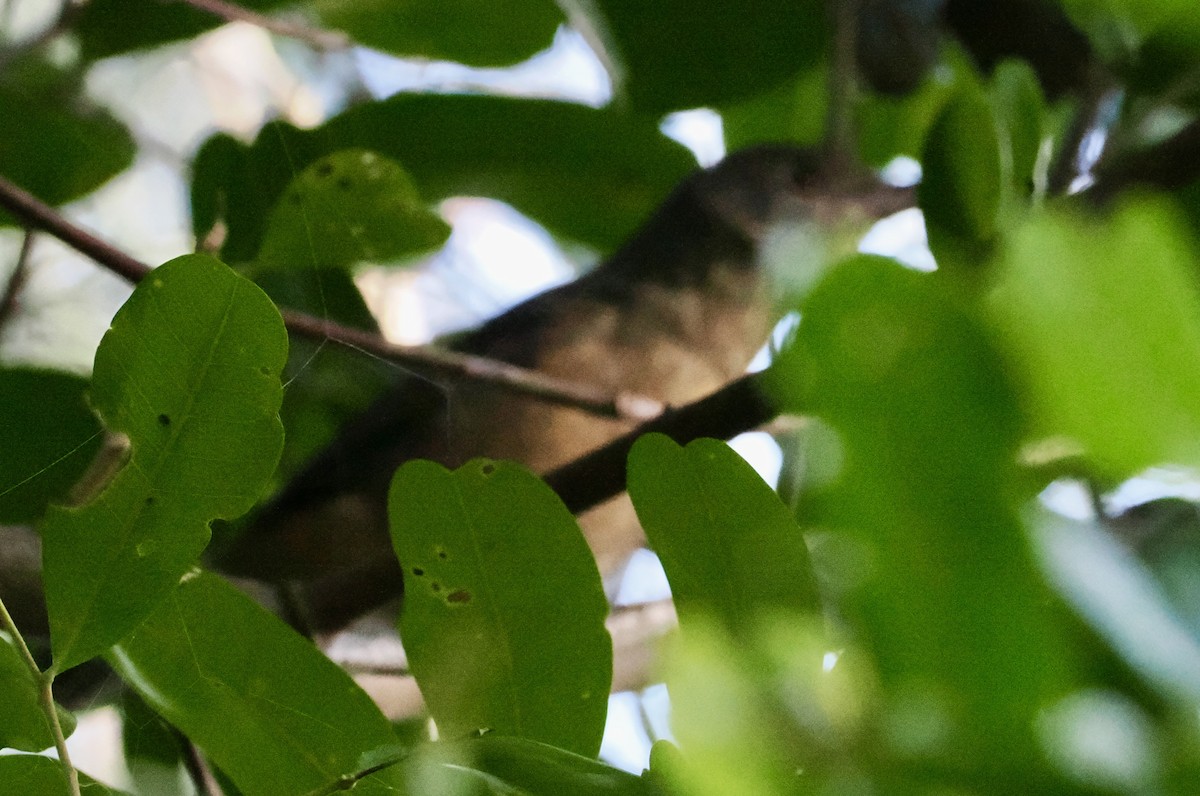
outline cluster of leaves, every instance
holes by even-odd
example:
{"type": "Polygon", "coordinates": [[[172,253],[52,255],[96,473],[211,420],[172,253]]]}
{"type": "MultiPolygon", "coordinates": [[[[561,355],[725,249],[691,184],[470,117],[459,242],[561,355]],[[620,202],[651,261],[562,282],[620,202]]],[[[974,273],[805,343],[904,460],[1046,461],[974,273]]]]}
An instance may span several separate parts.
{"type": "MultiPolygon", "coordinates": [[[[920,199],[938,272],[920,275],[889,259],[861,256],[832,265],[799,304],[800,328],[762,380],[780,406],[809,420],[789,442],[789,506],[722,443],[643,437],[629,458],[628,490],[671,584],[682,630],[664,666],[679,745],[659,744],[643,777],[596,762],[613,662],[600,580],[573,519],[544,483],[512,464],[476,461],[454,472],[416,461],[397,472],[390,515],[409,586],[401,626],[412,668],[444,740],[429,744],[397,732],[352,680],[291,629],[217,575],[196,568],[213,520],[243,515],[384,383],[378,368],[350,354],[287,341],[276,304],[373,328],[348,269],[360,261],[389,262],[440,244],[448,231],[427,203],[456,193],[500,197],[563,238],[610,250],[692,164],[657,128],[662,113],[701,104],[719,109],[731,147],[770,138],[816,143],[827,115],[824,8],[812,0],[729,4],[596,0],[582,17],[613,58],[618,101],[604,109],[513,97],[413,95],[359,104],[311,131],[272,122],[249,144],[218,134],[193,159],[193,221],[198,238],[222,227],[221,259],[192,254],[162,265],[133,292],[98,349],[91,379],[15,367],[0,371],[0,521],[37,524],[43,547],[49,653],[36,649],[37,619],[5,621],[0,639],[0,746],[35,753],[70,731],[73,718],[49,699],[54,678],[101,655],[124,682],[126,750],[132,764],[185,759],[181,738],[201,749],[229,793],[330,793],[340,788],[421,793],[1190,793],[1200,775],[1200,526],[1193,505],[1157,500],[1125,514],[1075,522],[1038,507],[1043,488],[1068,475],[1102,493],[1155,464],[1200,465],[1200,309],[1194,180],[1175,174],[1170,195],[1120,196],[1108,205],[1053,195],[1052,152],[1072,152],[1073,119],[1096,123],[1091,101],[1120,84],[1129,97],[1093,131],[1111,138],[1112,163],[1194,123],[1200,35],[1184,2],[1013,2],[1060,50],[1050,55],[992,35],[986,45],[1024,58],[979,75],[997,60],[968,22],[986,15],[983,2],[863,2],[861,68],[872,87],[856,100],[860,157],[876,166],[907,153],[923,165],[920,199]],[[100,494],[62,508],[106,434],[125,438],[128,453],[100,494]],[[939,51],[941,12],[958,36],[939,51]],[[896,60],[880,59],[878,41],[901,42],[896,60]]],[[[79,57],[64,68],[39,46],[0,61],[0,173],[55,205],[89,192],[131,162],[135,144],[112,118],[79,102],[80,79],[91,60],[196,36],[218,21],[186,5],[95,0],[63,17],[79,57]]],[[[484,65],[511,63],[545,46],[564,16],[555,3],[391,5],[313,1],[300,4],[314,19],[384,51],[484,65]]],[[[0,793],[68,793],[65,769],[40,755],[0,756],[0,793]]],[[[1103,162],[1095,179],[1111,195],[1140,175],[1103,162]]]]}

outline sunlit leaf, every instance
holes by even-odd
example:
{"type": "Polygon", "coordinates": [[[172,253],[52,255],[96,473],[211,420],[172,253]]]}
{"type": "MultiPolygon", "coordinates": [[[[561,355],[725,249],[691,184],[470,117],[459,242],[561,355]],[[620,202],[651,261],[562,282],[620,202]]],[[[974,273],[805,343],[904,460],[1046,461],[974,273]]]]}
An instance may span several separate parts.
{"type": "Polygon", "coordinates": [[[124,636],[170,591],[209,541],[208,522],[215,518],[233,518],[245,512],[259,496],[278,459],[283,437],[277,414],[282,391],[278,377],[286,352],[286,339],[278,312],[259,288],[209,257],[193,255],[175,259],[145,278],[118,313],[96,354],[91,400],[110,432],[128,437],[131,457],[109,486],[94,501],[78,509],[53,508],[43,528],[46,591],[56,669],[60,671],[87,660],[124,636]]]}
{"type": "Polygon", "coordinates": [[[1106,221],[1078,218],[1059,212],[1042,215],[1017,231],[1007,248],[1000,279],[991,307],[1015,371],[1023,379],[1028,405],[1037,413],[1041,432],[1064,435],[1083,445],[1089,458],[1114,475],[1131,474],[1153,463],[1200,464],[1200,298],[1194,280],[1196,260],[1190,239],[1175,211],[1159,201],[1119,206],[1106,221]]]}
{"type": "Polygon", "coordinates": [[[269,216],[261,249],[255,259],[258,267],[307,268],[345,268],[360,262],[379,263],[409,257],[439,246],[449,237],[449,226],[425,206],[406,171],[394,161],[364,150],[343,150],[319,159],[295,177],[269,216]]]}
{"type": "Polygon", "coordinates": [[[628,487],[647,537],[663,564],[682,623],[695,613],[719,617],[731,633],[751,626],[757,618],[768,612],[787,611],[800,615],[820,609],[806,543],[790,512],[751,466],[724,442],[700,439],[683,448],[662,434],[640,437],[629,455],[628,487]]]}
{"type": "Polygon", "coordinates": [[[406,599],[399,623],[411,668],[443,737],[455,738],[482,729],[548,743],[590,757],[599,751],[612,675],[612,643],[603,622],[608,608],[595,562],[574,518],[545,484],[520,466],[478,459],[452,472],[432,462],[414,461],[402,466],[395,476],[389,498],[389,512],[395,549],[404,569],[406,599]]]}
{"type": "Polygon", "coordinates": [[[997,355],[978,323],[954,304],[933,275],[915,273],[882,258],[858,257],[837,267],[809,296],[794,346],[784,352],[770,377],[780,401],[818,415],[840,436],[845,455],[841,481],[815,521],[826,531],[819,561],[839,586],[839,610],[874,656],[881,681],[895,701],[893,721],[915,733],[895,735],[896,753],[932,760],[973,760],[999,775],[1037,779],[1030,721],[1042,698],[1064,686],[1069,659],[1011,502],[1015,489],[1014,461],[1019,428],[1015,399],[997,355]]]}
{"type": "MultiPolygon", "coordinates": [[[[220,578],[206,573],[189,576],[140,626],[108,654],[109,662],[154,710],[189,736],[245,794],[304,793],[370,766],[383,755],[397,753],[396,740],[385,718],[352,679],[306,640],[220,578]]],[[[386,793],[396,774],[388,770],[356,786],[367,793],[386,793]]]]}

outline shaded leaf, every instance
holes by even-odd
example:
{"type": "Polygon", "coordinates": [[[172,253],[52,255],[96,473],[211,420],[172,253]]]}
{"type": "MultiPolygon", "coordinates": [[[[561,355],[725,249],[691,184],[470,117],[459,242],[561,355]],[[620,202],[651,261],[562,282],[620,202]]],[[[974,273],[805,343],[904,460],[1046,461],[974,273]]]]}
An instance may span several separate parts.
{"type": "Polygon", "coordinates": [[[192,254],[169,262],[146,278],[117,313],[96,354],[91,401],[110,430],[130,439],[131,457],[104,492],[81,509],[52,508],[43,529],[46,590],[56,670],[61,671],[98,654],[133,628],[173,587],[209,541],[209,520],[240,516],[257,500],[278,459],[283,437],[277,414],[282,391],[278,377],[286,351],[286,339],[279,313],[259,289],[212,258],[192,254]]]}
{"type": "Polygon", "coordinates": [[[408,0],[400,4],[389,0],[360,0],[350,3],[339,0],[311,0],[310,5],[324,26],[346,32],[358,43],[402,56],[450,60],[477,66],[503,66],[525,59],[550,46],[556,29],[567,20],[554,0],[408,0]]]}
{"type": "Polygon", "coordinates": [[[415,255],[441,245],[449,237],[450,227],[423,204],[410,177],[396,162],[364,150],[342,150],[319,159],[294,178],[270,214],[256,264],[261,267],[302,268],[345,268],[360,262],[381,263],[415,255]]]}
{"type": "Polygon", "coordinates": [[[727,148],[730,152],[755,143],[791,141],[809,145],[817,145],[823,136],[827,113],[827,70],[823,68],[812,68],[801,73],[797,80],[788,81],[759,95],[719,108],[727,148]]]}
{"type": "Polygon", "coordinates": [[[1030,192],[1035,183],[1034,171],[1042,143],[1044,120],[1046,115],[1045,102],[1037,76],[1026,63],[1006,60],[995,69],[991,82],[991,95],[999,138],[1002,171],[1010,183],[1024,195],[1030,192]]]}
{"type": "Polygon", "coordinates": [[[997,219],[1001,198],[1001,161],[995,121],[987,101],[979,88],[965,80],[963,86],[941,111],[930,130],[921,157],[923,175],[918,190],[919,205],[923,211],[931,249],[942,267],[968,268],[980,265],[989,255],[997,233],[997,219]]]}
{"type": "Polygon", "coordinates": [[[723,441],[700,439],[683,448],[662,434],[641,436],[630,452],[628,467],[628,489],[650,544],[662,561],[682,622],[699,613],[717,617],[734,634],[749,627],[766,612],[781,611],[801,614],[820,610],[816,586],[804,538],[789,511],[753,468],[723,441]]]}
{"type": "Polygon", "coordinates": [[[997,288],[990,307],[1015,371],[1024,382],[1027,403],[1036,414],[1042,433],[1065,435],[1083,445],[1090,460],[1113,475],[1129,475],[1155,462],[1200,463],[1200,298],[1194,280],[1197,263],[1189,235],[1176,211],[1162,202],[1123,203],[1106,221],[1076,218],[1061,212],[1041,215],[1017,231],[1007,247],[997,288]]]}
{"type": "MultiPolygon", "coordinates": [[[[0,796],[61,796],[68,796],[71,792],[61,764],[56,760],[38,755],[0,755],[0,796]]],[[[119,796],[121,792],[107,787],[80,773],[80,789],[83,796],[119,796]]]]}
{"type": "Polygon", "coordinates": [[[454,195],[484,195],[506,201],[557,233],[608,251],[625,239],[685,174],[696,166],[686,149],[660,134],[657,118],[632,116],[565,103],[479,96],[417,95],[408,94],[355,107],[313,130],[303,131],[282,123],[267,125],[248,149],[227,136],[215,136],[202,147],[193,165],[193,228],[202,236],[220,216],[227,222],[229,234],[222,254],[231,262],[253,259],[261,243],[267,216],[296,172],[331,152],[349,148],[367,149],[396,160],[413,176],[422,196],[431,201],[454,195]]]}
{"type": "MultiPolygon", "coordinates": [[[[220,17],[185,3],[146,3],[139,0],[98,0],[85,4],[78,13],[71,30],[78,38],[84,59],[93,60],[191,37],[224,24],[220,17]]],[[[240,0],[239,6],[256,11],[266,11],[286,4],[288,0],[240,0]]]]}
{"type": "MultiPolygon", "coordinates": [[[[382,755],[397,753],[395,738],[386,719],[353,680],[310,643],[214,574],[197,573],[187,579],[132,633],[107,655],[119,675],[156,711],[200,746],[219,769],[229,776],[244,794],[304,793],[370,766],[382,755]]],[[[387,770],[359,783],[354,791],[387,792],[395,774],[387,770]]]]}
{"type": "MultiPolygon", "coordinates": [[[[268,13],[286,7],[301,10],[315,27],[346,32],[356,43],[402,56],[453,60],[476,66],[502,66],[523,60],[550,46],[556,28],[564,21],[562,13],[551,0],[522,0],[518,3],[470,0],[408,0],[402,4],[380,0],[306,0],[298,3],[285,0],[240,0],[239,7],[268,13]]],[[[140,0],[95,0],[84,6],[74,27],[86,58],[95,59],[189,38],[225,23],[220,17],[183,3],[147,3],[140,0]]]]}
{"type": "Polygon", "coordinates": [[[660,113],[672,110],[724,103],[757,95],[799,74],[823,56],[826,20],[823,4],[814,0],[747,0],[738,4],[671,0],[649,3],[638,0],[597,0],[594,4],[619,64],[623,89],[635,110],[660,113]]]}
{"type": "MultiPolygon", "coordinates": [[[[287,384],[280,413],[285,429],[284,448],[275,480],[286,480],[331,440],[344,423],[366,409],[386,384],[391,384],[395,375],[394,366],[351,349],[295,335],[290,338],[288,361],[282,379],[287,384]]],[[[310,314],[354,328],[377,332],[378,328],[352,278],[345,270],[269,271],[257,276],[256,282],[278,306],[310,314]]]]}
{"type": "MultiPolygon", "coordinates": [[[[0,82],[0,174],[51,205],[58,205],[89,193],[132,164],[136,145],[123,126],[107,113],[84,107],[75,94],[64,96],[61,91],[46,92],[43,87],[28,88],[10,82],[0,82]]],[[[0,213],[0,225],[14,223],[6,213],[0,213]]]]}
{"type": "Polygon", "coordinates": [[[517,465],[477,459],[452,472],[430,461],[412,461],[398,469],[389,494],[389,513],[394,545],[405,572],[405,602],[399,623],[412,671],[443,737],[455,738],[483,729],[546,743],[590,757],[599,751],[612,675],[612,643],[604,624],[607,607],[598,570],[576,522],[554,493],[538,478],[517,465]]]}
{"type": "Polygon", "coordinates": [[[0,459],[0,522],[29,523],[40,517],[51,501],[62,502],[71,486],[79,479],[101,446],[101,426],[83,397],[89,380],[72,374],[29,368],[0,368],[0,449],[5,453],[0,459]]]}
{"type": "MultiPolygon", "coordinates": [[[[8,748],[31,752],[41,751],[54,745],[53,733],[40,704],[40,685],[14,645],[5,635],[0,635],[0,692],[3,696],[4,710],[0,712],[0,748],[8,748]]],[[[75,727],[75,718],[68,711],[56,706],[61,727],[65,736],[69,736],[75,727]]]]}
{"type": "Polygon", "coordinates": [[[857,105],[855,115],[860,154],[867,163],[876,167],[883,167],[899,155],[919,159],[930,127],[955,90],[956,82],[935,74],[934,78],[927,80],[915,91],[903,97],[872,95],[862,97],[857,105]]]}

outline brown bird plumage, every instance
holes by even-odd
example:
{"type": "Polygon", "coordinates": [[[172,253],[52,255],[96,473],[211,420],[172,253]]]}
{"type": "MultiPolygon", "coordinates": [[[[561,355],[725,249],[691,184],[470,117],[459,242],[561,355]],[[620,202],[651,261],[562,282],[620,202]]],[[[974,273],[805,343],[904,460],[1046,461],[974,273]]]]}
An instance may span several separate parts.
{"type": "MultiPolygon", "coordinates": [[[[880,186],[832,196],[814,152],[783,145],[758,147],[736,153],[685,180],[624,247],[580,279],[529,299],[462,338],[455,348],[615,391],[636,392],[675,406],[702,398],[742,374],[769,334],[773,318],[770,287],[757,257],[763,237],[774,222],[841,211],[828,206],[839,199],[857,202],[880,186]]],[[[384,394],[301,472],[261,513],[224,561],[231,572],[267,578],[306,579],[373,569],[392,558],[385,511],[387,488],[396,466],[411,458],[429,458],[453,468],[477,456],[515,460],[542,474],[630,430],[631,422],[609,419],[475,382],[440,387],[409,377],[384,394]]],[[[581,526],[605,576],[617,573],[643,540],[627,497],[619,496],[581,515],[581,526]]],[[[869,215],[885,215],[911,203],[909,195],[884,193],[883,206],[866,206],[869,215]]]]}

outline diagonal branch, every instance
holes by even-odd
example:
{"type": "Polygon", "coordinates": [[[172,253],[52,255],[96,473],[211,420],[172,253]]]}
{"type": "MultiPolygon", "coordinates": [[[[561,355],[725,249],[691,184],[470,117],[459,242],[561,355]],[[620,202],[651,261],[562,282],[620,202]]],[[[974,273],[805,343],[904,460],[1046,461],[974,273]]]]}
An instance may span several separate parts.
{"type": "MultiPolygon", "coordinates": [[[[375,335],[302,313],[280,308],[287,329],[295,334],[320,341],[329,340],[411,368],[489,384],[602,416],[637,421],[656,417],[664,409],[660,401],[628,392],[611,392],[575,382],[555,378],[500,361],[429,346],[401,346],[392,344],[375,335]]],[[[29,228],[44,231],[113,272],[134,283],[139,282],[151,271],[151,267],[74,224],[52,208],[8,180],[0,176],[0,208],[9,212],[29,228]]]]}
{"type": "Polygon", "coordinates": [[[302,41],[319,50],[328,51],[347,49],[353,45],[351,38],[341,31],[327,30],[285,20],[277,19],[240,6],[227,0],[177,0],[199,10],[210,14],[228,22],[239,21],[254,25],[274,34],[302,41]]]}

